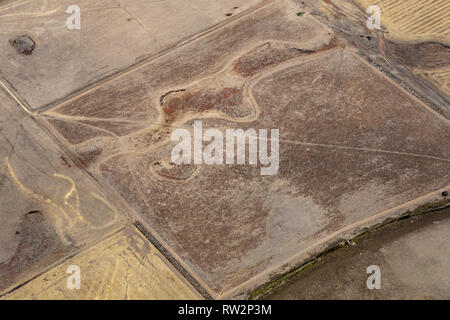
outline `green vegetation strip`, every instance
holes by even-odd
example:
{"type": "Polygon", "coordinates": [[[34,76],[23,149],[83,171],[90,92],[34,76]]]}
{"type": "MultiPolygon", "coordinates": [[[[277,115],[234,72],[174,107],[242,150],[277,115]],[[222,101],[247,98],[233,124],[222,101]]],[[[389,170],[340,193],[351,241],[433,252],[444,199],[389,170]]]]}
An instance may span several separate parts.
{"type": "Polygon", "coordinates": [[[256,289],[250,294],[249,299],[250,300],[262,299],[274,290],[286,284],[299,276],[305,271],[326,257],[345,247],[350,244],[354,244],[358,241],[370,234],[372,234],[380,231],[386,227],[394,223],[417,216],[426,214],[444,209],[450,206],[450,199],[446,199],[441,201],[431,203],[420,206],[413,210],[405,213],[396,218],[390,218],[375,226],[365,230],[350,240],[341,240],[336,244],[300,266],[295,268],[289,272],[267,283],[256,289]]]}

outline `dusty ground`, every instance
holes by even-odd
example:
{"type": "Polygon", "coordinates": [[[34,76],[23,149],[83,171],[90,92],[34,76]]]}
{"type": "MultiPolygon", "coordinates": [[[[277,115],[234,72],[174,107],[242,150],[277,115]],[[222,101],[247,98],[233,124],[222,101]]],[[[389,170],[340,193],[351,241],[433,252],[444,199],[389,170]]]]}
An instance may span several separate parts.
{"type": "Polygon", "coordinates": [[[183,279],[179,275],[165,258],[141,235],[136,230],[130,229],[115,234],[89,249],[69,259],[22,287],[5,296],[6,299],[122,299],[180,299],[189,300],[202,298],[199,294],[183,279]],[[67,268],[74,265],[79,266],[82,271],[82,284],[80,290],[67,290],[67,268]]]}
{"type": "Polygon", "coordinates": [[[154,1],[126,0],[101,0],[97,1],[81,0],[76,2],[83,12],[81,30],[71,30],[66,27],[66,20],[70,15],[64,12],[74,2],[67,0],[51,0],[23,1],[19,0],[7,5],[0,7],[0,23],[2,27],[0,31],[0,62],[2,66],[1,74],[12,83],[14,87],[31,108],[43,107],[123,69],[170,48],[229,18],[227,14],[235,15],[263,1],[259,0],[241,1],[172,0],[154,1]],[[15,48],[10,45],[8,41],[24,34],[32,35],[37,46],[31,55],[17,54],[15,48]]]}
{"type": "Polygon", "coordinates": [[[442,24],[448,25],[448,19],[445,19],[446,10],[439,10],[438,1],[412,1],[408,0],[399,2],[386,0],[374,1],[381,7],[381,30],[367,30],[367,1],[363,0],[348,1],[344,0],[295,0],[298,6],[309,12],[338,33],[353,45],[357,47],[360,55],[366,60],[381,70],[405,89],[411,92],[435,110],[449,118],[450,117],[448,81],[445,70],[449,66],[448,62],[449,42],[448,33],[439,33],[439,38],[421,37],[422,33],[414,32],[414,28],[408,31],[409,37],[397,37],[398,33],[396,28],[409,24],[410,28],[416,25],[422,28],[423,19],[417,19],[417,15],[421,15],[429,20],[424,30],[432,30],[434,26],[442,24]],[[434,10],[423,11],[418,8],[423,5],[434,10]],[[429,69],[430,63],[438,61],[440,63],[432,65],[432,69],[429,69]],[[401,19],[394,23],[388,19],[401,19]],[[404,12],[397,7],[405,7],[404,12]],[[389,6],[383,5],[389,2],[389,6]]]}
{"type": "Polygon", "coordinates": [[[0,291],[27,278],[31,274],[35,273],[92,242],[118,229],[124,221],[118,209],[110,203],[107,196],[84,172],[79,169],[45,133],[34,120],[24,113],[16,103],[1,89],[0,94],[0,117],[1,121],[0,144],[1,171],[0,176],[1,203],[0,228],[1,232],[0,267],[0,291]]]}
{"type": "Polygon", "coordinates": [[[450,208],[441,211],[400,221],[374,232],[327,257],[305,271],[287,285],[268,295],[265,299],[450,299],[450,275],[450,258],[448,254],[450,250],[450,208]],[[381,273],[381,288],[377,290],[368,290],[366,283],[367,279],[370,275],[366,273],[366,268],[372,265],[380,266],[381,273]]]}
{"type": "Polygon", "coordinates": [[[146,3],[126,0],[83,3],[82,30],[66,30],[65,1],[26,1],[0,2],[0,35],[2,138],[2,148],[1,196],[2,242],[7,243],[0,252],[0,288],[5,293],[27,280],[35,279],[6,297],[37,297],[36,292],[45,279],[52,279],[42,297],[113,298],[199,298],[193,287],[206,298],[244,298],[254,289],[299,265],[341,239],[350,238],[363,229],[426,203],[443,200],[442,192],[449,189],[450,135],[449,106],[435,87],[428,87],[408,71],[412,62],[422,61],[420,67],[439,68],[446,49],[434,56],[429,56],[435,45],[405,56],[406,48],[396,46],[396,65],[386,59],[396,44],[364,30],[365,15],[356,5],[315,1],[221,1],[166,1],[146,3]],[[280,129],[280,169],[275,176],[260,176],[260,165],[189,165],[177,167],[170,164],[171,143],[169,137],[175,128],[192,129],[193,120],[202,119],[204,128],[280,129]],[[71,258],[95,273],[104,268],[109,270],[102,284],[90,279],[91,289],[74,294],[64,292],[64,263],[71,258]],[[150,266],[141,272],[127,272],[149,254],[135,248],[136,240],[151,252],[158,250],[166,267],[150,266]],[[110,260],[91,263],[88,258],[110,245],[110,260]],[[161,278],[161,285],[137,287],[142,278],[161,278]],[[128,268],[116,263],[125,259],[128,268]],[[132,287],[124,286],[129,279],[132,287]]]}

